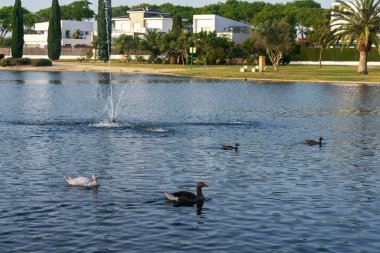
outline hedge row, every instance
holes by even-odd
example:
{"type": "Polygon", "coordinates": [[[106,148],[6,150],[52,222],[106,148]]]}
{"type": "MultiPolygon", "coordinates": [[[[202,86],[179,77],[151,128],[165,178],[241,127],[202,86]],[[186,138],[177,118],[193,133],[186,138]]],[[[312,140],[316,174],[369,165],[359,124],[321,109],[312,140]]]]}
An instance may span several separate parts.
{"type": "MultiPolygon", "coordinates": [[[[359,53],[356,49],[352,48],[343,48],[345,49],[337,48],[330,48],[328,49],[323,49],[323,53],[322,58],[323,61],[359,61],[359,53]]],[[[319,61],[320,49],[318,48],[301,48],[299,55],[292,55],[292,61],[319,61]]],[[[368,57],[368,61],[380,61],[380,55],[374,47],[369,53],[368,57]]]]}
{"type": "Polygon", "coordinates": [[[29,58],[5,58],[0,61],[0,65],[4,67],[9,66],[27,65],[40,66],[52,66],[52,62],[48,59],[33,59],[33,60],[29,58]]]}

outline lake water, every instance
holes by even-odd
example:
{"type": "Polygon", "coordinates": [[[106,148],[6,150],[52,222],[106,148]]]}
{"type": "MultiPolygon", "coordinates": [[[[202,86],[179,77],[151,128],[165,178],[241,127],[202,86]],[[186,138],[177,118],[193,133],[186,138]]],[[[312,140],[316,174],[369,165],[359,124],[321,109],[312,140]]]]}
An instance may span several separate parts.
{"type": "Polygon", "coordinates": [[[120,101],[116,124],[109,124],[110,87],[108,74],[85,73],[0,72],[0,252],[296,252],[379,252],[380,246],[380,85],[347,85],[292,83],[284,84],[192,79],[143,75],[112,75],[114,104],[120,101]],[[202,209],[194,207],[178,207],[165,200],[164,191],[194,190],[197,181],[206,182],[210,187],[204,189],[206,200],[202,209]],[[97,173],[101,186],[94,189],[68,187],[62,176],[90,176],[97,173]],[[303,140],[309,138],[318,139],[322,135],[327,143],[321,147],[304,145],[303,140]],[[220,150],[222,144],[241,144],[238,152],[220,150]]]}

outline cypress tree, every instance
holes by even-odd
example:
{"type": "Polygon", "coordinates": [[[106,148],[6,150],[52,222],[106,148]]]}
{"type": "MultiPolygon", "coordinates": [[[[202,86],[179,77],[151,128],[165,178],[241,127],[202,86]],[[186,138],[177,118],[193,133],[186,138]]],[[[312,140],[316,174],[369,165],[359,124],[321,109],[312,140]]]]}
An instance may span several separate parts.
{"type": "Polygon", "coordinates": [[[103,60],[105,62],[109,60],[110,58],[111,45],[112,19],[112,9],[111,0],[99,0],[98,3],[98,17],[97,21],[98,37],[98,56],[99,60],[103,60]]]}
{"type": "Polygon", "coordinates": [[[21,4],[21,0],[15,0],[15,2],[12,15],[12,40],[11,49],[12,57],[15,58],[22,58],[23,53],[24,39],[24,33],[23,16],[23,12],[21,4]]]}
{"type": "Polygon", "coordinates": [[[60,58],[61,52],[61,42],[62,38],[61,25],[61,16],[60,7],[58,1],[59,0],[52,0],[52,5],[49,22],[48,35],[48,55],[49,59],[53,60],[57,60],[60,58]]]}

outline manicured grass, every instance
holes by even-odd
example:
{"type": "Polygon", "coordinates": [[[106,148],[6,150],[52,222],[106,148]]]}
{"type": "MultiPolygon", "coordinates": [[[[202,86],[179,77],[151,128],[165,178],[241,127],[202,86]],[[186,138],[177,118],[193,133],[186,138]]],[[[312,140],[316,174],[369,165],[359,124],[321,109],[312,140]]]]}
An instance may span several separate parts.
{"type": "MultiPolygon", "coordinates": [[[[185,66],[173,64],[136,64],[138,63],[123,64],[118,61],[111,61],[111,67],[132,68],[145,68],[157,70],[165,70],[164,73],[193,77],[218,78],[227,78],[269,81],[302,81],[325,82],[353,82],[380,83],[380,67],[369,67],[369,75],[360,75],[356,74],[357,66],[323,66],[321,69],[319,66],[311,65],[294,65],[280,66],[278,72],[274,71],[272,66],[267,66],[266,71],[261,73],[253,72],[240,72],[241,65],[220,66],[208,66],[194,65],[192,71],[187,64],[185,66]]],[[[82,64],[104,66],[108,66],[108,63],[96,62],[83,62],[82,64]]],[[[78,64],[79,62],[73,60],[73,64],[78,64]]],[[[254,66],[249,66],[249,71],[254,66]]]]}
{"type": "Polygon", "coordinates": [[[356,74],[357,67],[351,66],[324,66],[320,69],[319,66],[291,65],[289,66],[281,66],[278,72],[275,72],[271,66],[268,66],[265,72],[260,73],[254,72],[239,72],[241,66],[215,67],[198,68],[192,70],[185,70],[176,72],[176,74],[188,76],[192,76],[207,77],[211,78],[215,77],[230,78],[246,78],[249,80],[268,80],[295,81],[310,81],[333,82],[371,82],[380,83],[380,67],[369,67],[369,75],[360,75],[356,74]]]}

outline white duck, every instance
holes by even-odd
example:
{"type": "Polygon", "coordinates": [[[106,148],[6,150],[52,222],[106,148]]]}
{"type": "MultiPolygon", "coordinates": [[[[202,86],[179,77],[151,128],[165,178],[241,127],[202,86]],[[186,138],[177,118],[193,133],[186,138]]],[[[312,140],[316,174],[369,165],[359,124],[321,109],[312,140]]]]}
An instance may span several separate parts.
{"type": "Polygon", "coordinates": [[[97,177],[94,173],[91,178],[81,177],[73,178],[65,176],[66,177],[64,177],[67,183],[72,186],[76,186],[91,187],[95,187],[99,185],[97,179],[97,177]]]}

